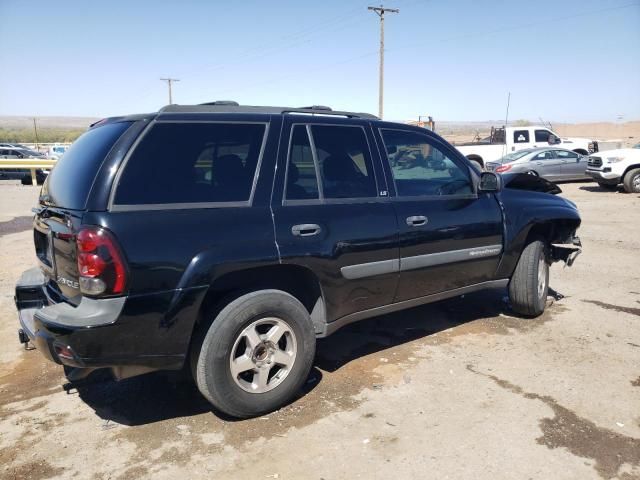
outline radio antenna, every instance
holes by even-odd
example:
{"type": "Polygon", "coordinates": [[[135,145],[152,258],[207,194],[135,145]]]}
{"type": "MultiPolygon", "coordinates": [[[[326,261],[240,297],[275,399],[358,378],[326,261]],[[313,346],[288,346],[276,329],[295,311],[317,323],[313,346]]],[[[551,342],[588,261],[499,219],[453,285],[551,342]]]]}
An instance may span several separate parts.
{"type": "Polygon", "coordinates": [[[505,127],[508,126],[508,120],[510,101],[510,92],[508,92],[507,106],[506,109],[505,126],[505,127]]]}
{"type": "Polygon", "coordinates": [[[506,110],[505,123],[505,140],[503,150],[503,156],[507,155],[506,154],[507,145],[506,138],[506,128],[508,125],[508,120],[510,101],[510,92],[508,92],[507,106],[506,110]]]}

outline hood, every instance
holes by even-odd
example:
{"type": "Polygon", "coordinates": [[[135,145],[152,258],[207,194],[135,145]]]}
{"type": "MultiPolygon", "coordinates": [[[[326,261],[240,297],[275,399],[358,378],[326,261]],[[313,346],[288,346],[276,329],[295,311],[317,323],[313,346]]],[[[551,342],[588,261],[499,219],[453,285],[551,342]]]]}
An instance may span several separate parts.
{"type": "Polygon", "coordinates": [[[591,155],[599,156],[603,158],[612,157],[621,157],[619,156],[628,157],[633,157],[640,158],[640,148],[624,148],[620,149],[600,151],[591,155]]]}
{"type": "Polygon", "coordinates": [[[591,142],[592,140],[588,138],[580,137],[560,137],[562,141],[562,143],[578,143],[591,142]]]}
{"type": "Polygon", "coordinates": [[[545,179],[538,176],[525,173],[508,173],[502,175],[504,188],[519,190],[525,190],[543,193],[548,193],[554,195],[561,193],[562,191],[556,184],[552,183],[545,179]]]}

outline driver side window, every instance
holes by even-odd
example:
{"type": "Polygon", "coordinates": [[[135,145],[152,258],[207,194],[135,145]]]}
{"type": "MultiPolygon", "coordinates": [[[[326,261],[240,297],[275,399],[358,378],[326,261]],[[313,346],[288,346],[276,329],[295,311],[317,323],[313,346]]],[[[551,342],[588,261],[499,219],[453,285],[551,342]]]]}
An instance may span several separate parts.
{"type": "Polygon", "coordinates": [[[459,195],[472,194],[473,190],[468,168],[457,163],[427,137],[416,132],[382,129],[381,132],[394,179],[398,196],[403,197],[433,195],[459,195]]]}

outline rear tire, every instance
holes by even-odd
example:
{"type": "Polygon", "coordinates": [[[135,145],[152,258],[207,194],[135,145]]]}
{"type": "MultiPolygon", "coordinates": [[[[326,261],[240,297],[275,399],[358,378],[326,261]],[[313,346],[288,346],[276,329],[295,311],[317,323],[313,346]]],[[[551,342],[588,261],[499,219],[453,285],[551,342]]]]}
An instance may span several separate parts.
{"type": "Polygon", "coordinates": [[[628,193],[640,193],[640,168],[639,168],[628,171],[624,177],[624,181],[623,182],[624,186],[624,190],[628,193]]]}
{"type": "Polygon", "coordinates": [[[218,410],[233,417],[246,418],[267,413],[283,406],[292,400],[307,378],[315,356],[315,332],[308,310],[294,297],[280,290],[261,290],[244,295],[234,300],[223,308],[208,328],[199,349],[193,354],[197,356],[194,375],[199,390],[218,410]]]}
{"type": "Polygon", "coordinates": [[[483,167],[481,163],[479,161],[475,160],[469,160],[471,164],[476,170],[479,173],[483,171],[483,167]]]}
{"type": "Polygon", "coordinates": [[[602,183],[598,182],[599,187],[604,190],[609,191],[613,191],[617,190],[617,185],[613,184],[602,183]]]}
{"type": "Polygon", "coordinates": [[[535,317],[543,313],[545,308],[549,282],[549,265],[547,261],[546,247],[544,241],[536,240],[528,244],[523,251],[509,283],[509,295],[513,310],[518,314],[529,317],[535,317]]]}

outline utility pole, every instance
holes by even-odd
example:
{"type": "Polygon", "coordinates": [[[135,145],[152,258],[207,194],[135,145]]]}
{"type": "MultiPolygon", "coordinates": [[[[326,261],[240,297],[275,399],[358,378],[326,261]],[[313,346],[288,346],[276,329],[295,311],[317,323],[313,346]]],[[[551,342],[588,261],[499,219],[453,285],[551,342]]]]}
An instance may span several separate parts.
{"type": "Polygon", "coordinates": [[[399,9],[384,8],[382,4],[380,7],[373,7],[369,6],[368,10],[374,11],[380,18],[380,44],[379,77],[379,117],[383,119],[383,101],[384,79],[384,17],[385,13],[399,13],[399,9]]]}
{"type": "Polygon", "coordinates": [[[172,99],[172,83],[180,81],[180,79],[174,78],[160,78],[161,81],[163,81],[167,82],[168,87],[169,101],[169,105],[173,104],[172,99]]]}
{"type": "Polygon", "coordinates": [[[38,150],[39,144],[38,134],[37,127],[37,120],[34,116],[33,120],[34,132],[35,136],[36,150],[38,150]]]}

